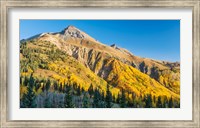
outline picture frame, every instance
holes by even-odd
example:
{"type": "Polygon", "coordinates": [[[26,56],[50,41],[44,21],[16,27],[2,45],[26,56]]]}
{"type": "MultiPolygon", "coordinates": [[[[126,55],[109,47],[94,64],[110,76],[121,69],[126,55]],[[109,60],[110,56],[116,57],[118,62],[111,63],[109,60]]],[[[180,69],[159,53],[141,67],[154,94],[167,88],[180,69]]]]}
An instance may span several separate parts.
{"type": "Polygon", "coordinates": [[[0,2],[1,6],[1,37],[0,35],[1,43],[1,52],[0,57],[1,62],[0,67],[1,65],[0,92],[0,97],[1,101],[0,104],[1,108],[0,111],[1,115],[0,118],[0,122],[1,127],[25,127],[23,128],[32,127],[143,127],[177,127],[184,128],[189,127],[200,128],[200,102],[199,81],[200,72],[199,68],[200,48],[199,42],[200,44],[200,31],[199,26],[200,20],[200,1],[198,0],[189,1],[181,0],[177,0],[171,1],[167,0],[159,1],[150,1],[146,0],[142,1],[137,0],[133,1],[119,1],[121,0],[111,1],[105,0],[93,1],[75,0],[77,1],[51,0],[48,1],[44,0],[37,0],[33,1],[29,0],[28,1],[20,0],[4,0],[0,2]],[[31,7],[40,8],[67,8],[65,7],[74,8],[80,7],[87,8],[95,7],[102,8],[153,8],[192,8],[193,19],[192,23],[193,39],[193,45],[192,52],[193,56],[192,61],[192,86],[193,92],[192,96],[193,100],[192,102],[193,116],[192,120],[180,120],[176,121],[160,120],[133,120],[77,120],[67,120],[63,121],[57,120],[19,120],[9,120],[8,117],[9,110],[8,107],[8,95],[9,97],[8,88],[8,80],[9,76],[8,71],[9,66],[8,55],[9,48],[8,37],[8,12],[10,8],[33,8],[31,7]]]}

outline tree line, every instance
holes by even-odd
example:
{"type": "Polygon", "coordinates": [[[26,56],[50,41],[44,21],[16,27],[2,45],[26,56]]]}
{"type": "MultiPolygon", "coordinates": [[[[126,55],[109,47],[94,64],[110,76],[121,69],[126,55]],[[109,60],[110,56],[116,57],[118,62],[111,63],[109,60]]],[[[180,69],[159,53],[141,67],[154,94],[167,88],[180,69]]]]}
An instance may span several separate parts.
{"type": "Polygon", "coordinates": [[[123,89],[119,92],[117,96],[113,95],[110,90],[111,85],[107,84],[107,87],[105,92],[98,88],[94,88],[91,83],[90,87],[86,90],[75,83],[73,85],[58,83],[57,81],[48,79],[42,79],[34,78],[32,73],[29,77],[25,76],[20,76],[20,86],[24,86],[27,90],[22,94],[20,102],[20,107],[25,108],[34,108],[38,107],[49,108],[114,108],[169,108],[180,107],[180,103],[171,97],[171,98],[164,97],[160,96],[157,97],[150,94],[138,96],[132,92],[128,92],[123,89]]]}

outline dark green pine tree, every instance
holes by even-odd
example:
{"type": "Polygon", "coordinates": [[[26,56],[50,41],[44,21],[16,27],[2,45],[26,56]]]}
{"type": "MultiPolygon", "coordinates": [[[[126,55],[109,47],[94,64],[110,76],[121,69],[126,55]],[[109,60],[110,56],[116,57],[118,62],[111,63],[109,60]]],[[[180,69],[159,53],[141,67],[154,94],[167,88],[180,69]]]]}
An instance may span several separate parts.
{"type": "Polygon", "coordinates": [[[48,91],[50,87],[51,83],[49,79],[48,79],[45,87],[46,91],[48,91]]]}
{"type": "Polygon", "coordinates": [[[77,88],[77,95],[80,96],[81,94],[81,89],[79,85],[77,88]]]}
{"type": "Polygon", "coordinates": [[[158,99],[156,104],[157,108],[162,108],[162,105],[161,96],[158,96],[158,99]]]}
{"type": "Polygon", "coordinates": [[[132,107],[136,108],[137,107],[136,98],[136,94],[134,93],[132,93],[132,107]]]}
{"type": "Polygon", "coordinates": [[[145,107],[148,108],[152,108],[152,96],[151,95],[147,95],[145,101],[145,107]]]}
{"type": "Polygon", "coordinates": [[[106,107],[104,94],[103,90],[101,93],[98,89],[95,89],[94,94],[93,102],[95,107],[98,108],[105,108],[106,107]]]}
{"type": "Polygon", "coordinates": [[[23,85],[27,86],[29,82],[29,80],[27,76],[26,75],[23,83],[23,85]]]}
{"type": "Polygon", "coordinates": [[[74,104],[72,100],[72,90],[71,86],[67,87],[67,85],[65,91],[64,103],[64,107],[67,108],[73,108],[74,106],[74,104]]]}
{"type": "Polygon", "coordinates": [[[123,88],[122,91],[122,92],[120,100],[120,106],[121,108],[125,108],[126,106],[126,101],[125,92],[123,88]]]}
{"type": "Polygon", "coordinates": [[[137,104],[135,96],[133,99],[132,97],[132,107],[135,108],[137,107],[137,104]]]}
{"type": "Polygon", "coordinates": [[[103,90],[101,95],[102,97],[101,98],[103,102],[105,99],[104,91],[103,90]]]}
{"type": "Polygon", "coordinates": [[[37,107],[37,103],[36,105],[35,100],[36,96],[33,90],[34,83],[34,79],[32,75],[32,73],[29,79],[29,81],[27,87],[27,93],[24,94],[22,98],[22,103],[21,107],[26,108],[33,108],[37,107]]]}
{"type": "Polygon", "coordinates": [[[169,108],[173,108],[174,107],[173,98],[171,97],[169,101],[169,105],[168,106],[169,108]]]}
{"type": "Polygon", "coordinates": [[[90,102],[89,101],[89,97],[87,93],[84,93],[83,100],[83,108],[89,108],[90,102]]]}
{"type": "Polygon", "coordinates": [[[180,108],[180,102],[176,100],[173,100],[173,104],[174,108],[180,108]]]}
{"type": "Polygon", "coordinates": [[[156,103],[156,96],[154,94],[153,98],[153,102],[156,103]]]}
{"type": "Polygon", "coordinates": [[[55,80],[54,82],[54,90],[57,91],[58,89],[58,84],[55,80]]]}
{"type": "Polygon", "coordinates": [[[31,88],[29,84],[27,87],[27,93],[24,94],[22,98],[22,108],[34,108],[38,105],[35,103],[35,99],[36,97],[32,87],[31,88]]]}
{"type": "Polygon", "coordinates": [[[112,100],[115,104],[116,103],[116,99],[114,95],[113,94],[112,100]]]}
{"type": "Polygon", "coordinates": [[[106,97],[105,101],[106,103],[106,108],[111,108],[112,106],[112,95],[109,88],[109,85],[107,84],[106,97]]]}
{"type": "Polygon", "coordinates": [[[88,91],[90,95],[91,98],[94,93],[93,85],[91,84],[89,88],[88,87],[88,91]]]}
{"type": "Polygon", "coordinates": [[[165,95],[163,102],[163,108],[168,108],[169,104],[168,106],[169,102],[168,99],[165,95]]]}
{"type": "Polygon", "coordinates": [[[81,89],[81,93],[83,93],[85,91],[83,87],[81,89]]]}
{"type": "Polygon", "coordinates": [[[20,85],[23,85],[24,81],[24,80],[22,76],[20,76],[20,85]]]}
{"type": "Polygon", "coordinates": [[[103,108],[104,107],[103,104],[102,95],[101,97],[100,93],[98,89],[95,89],[94,94],[93,103],[93,107],[96,108],[103,108]]]}
{"type": "Polygon", "coordinates": [[[29,87],[30,85],[32,89],[34,87],[35,79],[33,78],[33,74],[31,74],[29,80],[28,84],[29,82],[29,87]]]}
{"type": "Polygon", "coordinates": [[[59,88],[59,92],[63,92],[62,85],[62,83],[60,83],[59,88]]]}
{"type": "Polygon", "coordinates": [[[133,107],[133,103],[131,99],[129,98],[128,97],[127,106],[128,107],[133,107]]]}
{"type": "Polygon", "coordinates": [[[35,91],[37,92],[40,87],[40,83],[39,80],[36,80],[35,85],[35,91]]]}

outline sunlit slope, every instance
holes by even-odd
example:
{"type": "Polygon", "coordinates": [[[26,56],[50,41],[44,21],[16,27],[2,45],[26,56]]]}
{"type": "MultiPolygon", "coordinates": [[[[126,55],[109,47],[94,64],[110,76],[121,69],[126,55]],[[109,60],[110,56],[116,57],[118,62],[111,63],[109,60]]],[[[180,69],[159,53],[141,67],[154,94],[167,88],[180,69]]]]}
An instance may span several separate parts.
{"type": "MultiPolygon", "coordinates": [[[[75,85],[79,86],[85,90],[89,90],[88,89],[92,83],[93,87],[105,92],[106,90],[107,82],[103,79],[94,73],[88,68],[74,58],[68,55],[64,52],[58,49],[56,45],[49,43],[51,42],[34,41],[30,41],[29,43],[23,44],[22,45],[23,49],[21,54],[20,52],[21,75],[24,76],[30,76],[31,73],[33,73],[33,76],[39,79],[41,78],[46,79],[51,78],[49,79],[57,81],[60,86],[64,86],[65,84],[70,85],[75,85]],[[30,51],[28,55],[23,55],[23,51],[30,51]]],[[[111,90],[115,96],[118,94],[119,89],[111,87],[111,90]]]]}
{"type": "Polygon", "coordinates": [[[139,96],[142,95],[150,94],[157,97],[158,96],[164,96],[171,97],[171,96],[177,99],[179,99],[179,95],[178,95],[166,88],[158,82],[147,75],[141,72],[137,69],[133,67],[123,63],[113,58],[112,58],[108,60],[104,66],[105,68],[109,68],[110,70],[110,71],[106,77],[105,80],[110,84],[118,88],[122,88],[128,91],[133,92],[137,95],[139,96]]]}
{"type": "Polygon", "coordinates": [[[105,69],[104,67],[103,69],[104,61],[110,58],[114,58],[119,61],[130,66],[134,67],[139,70],[143,73],[146,74],[158,82],[164,87],[169,89],[175,93],[179,95],[180,93],[180,64],[177,62],[173,63],[165,61],[159,61],[147,58],[144,58],[136,56],[125,49],[117,47],[116,45],[108,46],[102,43],[101,43],[88,35],[85,35],[85,33],[74,27],[70,27],[65,29],[65,31],[58,33],[51,34],[49,33],[44,34],[36,39],[39,41],[46,42],[44,41],[50,42],[55,45],[57,46],[57,48],[65,52],[77,60],[92,71],[97,75],[103,78],[106,74],[106,71],[104,75],[102,73],[105,69]],[[78,36],[70,35],[70,34],[66,32],[72,32],[75,31],[80,33],[80,35],[78,36]]]}
{"type": "Polygon", "coordinates": [[[174,93],[144,73],[130,65],[122,63],[120,60],[111,56],[104,57],[104,53],[98,52],[98,54],[94,51],[88,54],[88,65],[94,65],[92,70],[79,60],[71,56],[64,50],[59,48],[58,46],[51,42],[47,41],[33,40],[21,45],[20,63],[21,69],[21,75],[30,75],[32,72],[34,76],[38,78],[49,78],[58,81],[60,85],[68,84],[69,85],[76,85],[87,90],[92,83],[94,88],[99,88],[100,90],[105,92],[107,83],[111,84],[111,92],[116,96],[121,88],[122,88],[128,92],[132,92],[139,96],[143,95],[150,94],[157,97],[162,96],[172,97],[179,100],[179,95],[174,93]],[[29,52],[23,52],[27,50],[29,52]],[[93,72],[97,71],[98,73],[93,72]]]}

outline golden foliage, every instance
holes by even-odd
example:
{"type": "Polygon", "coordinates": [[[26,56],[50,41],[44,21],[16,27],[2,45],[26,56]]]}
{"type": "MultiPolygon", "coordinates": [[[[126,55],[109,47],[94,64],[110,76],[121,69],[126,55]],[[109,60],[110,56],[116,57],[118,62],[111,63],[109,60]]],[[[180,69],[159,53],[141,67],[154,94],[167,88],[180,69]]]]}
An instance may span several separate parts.
{"type": "MultiPolygon", "coordinates": [[[[143,96],[147,94],[158,97],[159,96],[167,96],[168,98],[172,96],[174,98],[179,99],[180,85],[179,79],[175,77],[175,75],[166,72],[159,76],[159,82],[151,78],[147,75],[141,72],[137,69],[129,65],[123,63],[116,58],[108,58],[105,62],[101,57],[97,63],[94,70],[96,71],[100,70],[103,64],[105,63],[104,67],[108,69],[108,76],[104,79],[100,77],[73,57],[67,55],[63,55],[65,59],[60,59],[54,58],[54,61],[50,60],[50,55],[55,53],[56,49],[58,52],[59,50],[56,46],[51,44],[50,42],[39,41],[37,42],[33,42],[28,45],[29,48],[40,50],[41,54],[35,54],[38,58],[45,59],[47,63],[47,69],[39,69],[44,70],[48,73],[42,73],[42,77],[47,78],[51,77],[50,78],[54,80],[58,81],[58,83],[63,85],[66,84],[71,85],[75,84],[87,90],[91,84],[96,88],[100,90],[105,92],[106,88],[107,82],[111,85],[110,89],[113,95],[117,95],[120,89],[124,89],[129,92],[132,92],[136,94],[136,96],[143,96]],[[47,55],[45,52],[54,52],[47,55]],[[170,90],[162,85],[169,86],[170,90]],[[177,91],[177,94],[173,93],[177,91]]],[[[21,76],[27,76],[34,72],[34,77],[41,77],[41,76],[37,71],[39,68],[34,71],[28,67],[28,72],[21,72],[21,76]]],[[[26,87],[20,86],[20,93],[24,93],[26,91],[26,87]]],[[[95,60],[95,56],[92,56],[91,61],[94,62],[95,60]]],[[[37,93],[41,91],[40,87],[37,93]]],[[[26,59],[24,56],[22,60],[26,59]]]]}
{"type": "MultiPolygon", "coordinates": [[[[174,98],[179,99],[179,95],[176,94],[162,86],[160,83],[151,78],[147,75],[141,72],[137,69],[133,67],[123,63],[113,58],[111,58],[111,59],[107,61],[106,65],[108,68],[111,64],[112,69],[110,73],[107,78],[107,81],[109,81],[109,83],[113,85],[117,85],[118,88],[122,88],[129,91],[133,92],[137,95],[146,94],[151,94],[157,96],[155,97],[161,96],[165,96],[169,97],[173,96],[174,98]]],[[[160,79],[163,79],[161,76],[160,79]]],[[[176,84],[178,84],[177,82],[176,84]]]]}

